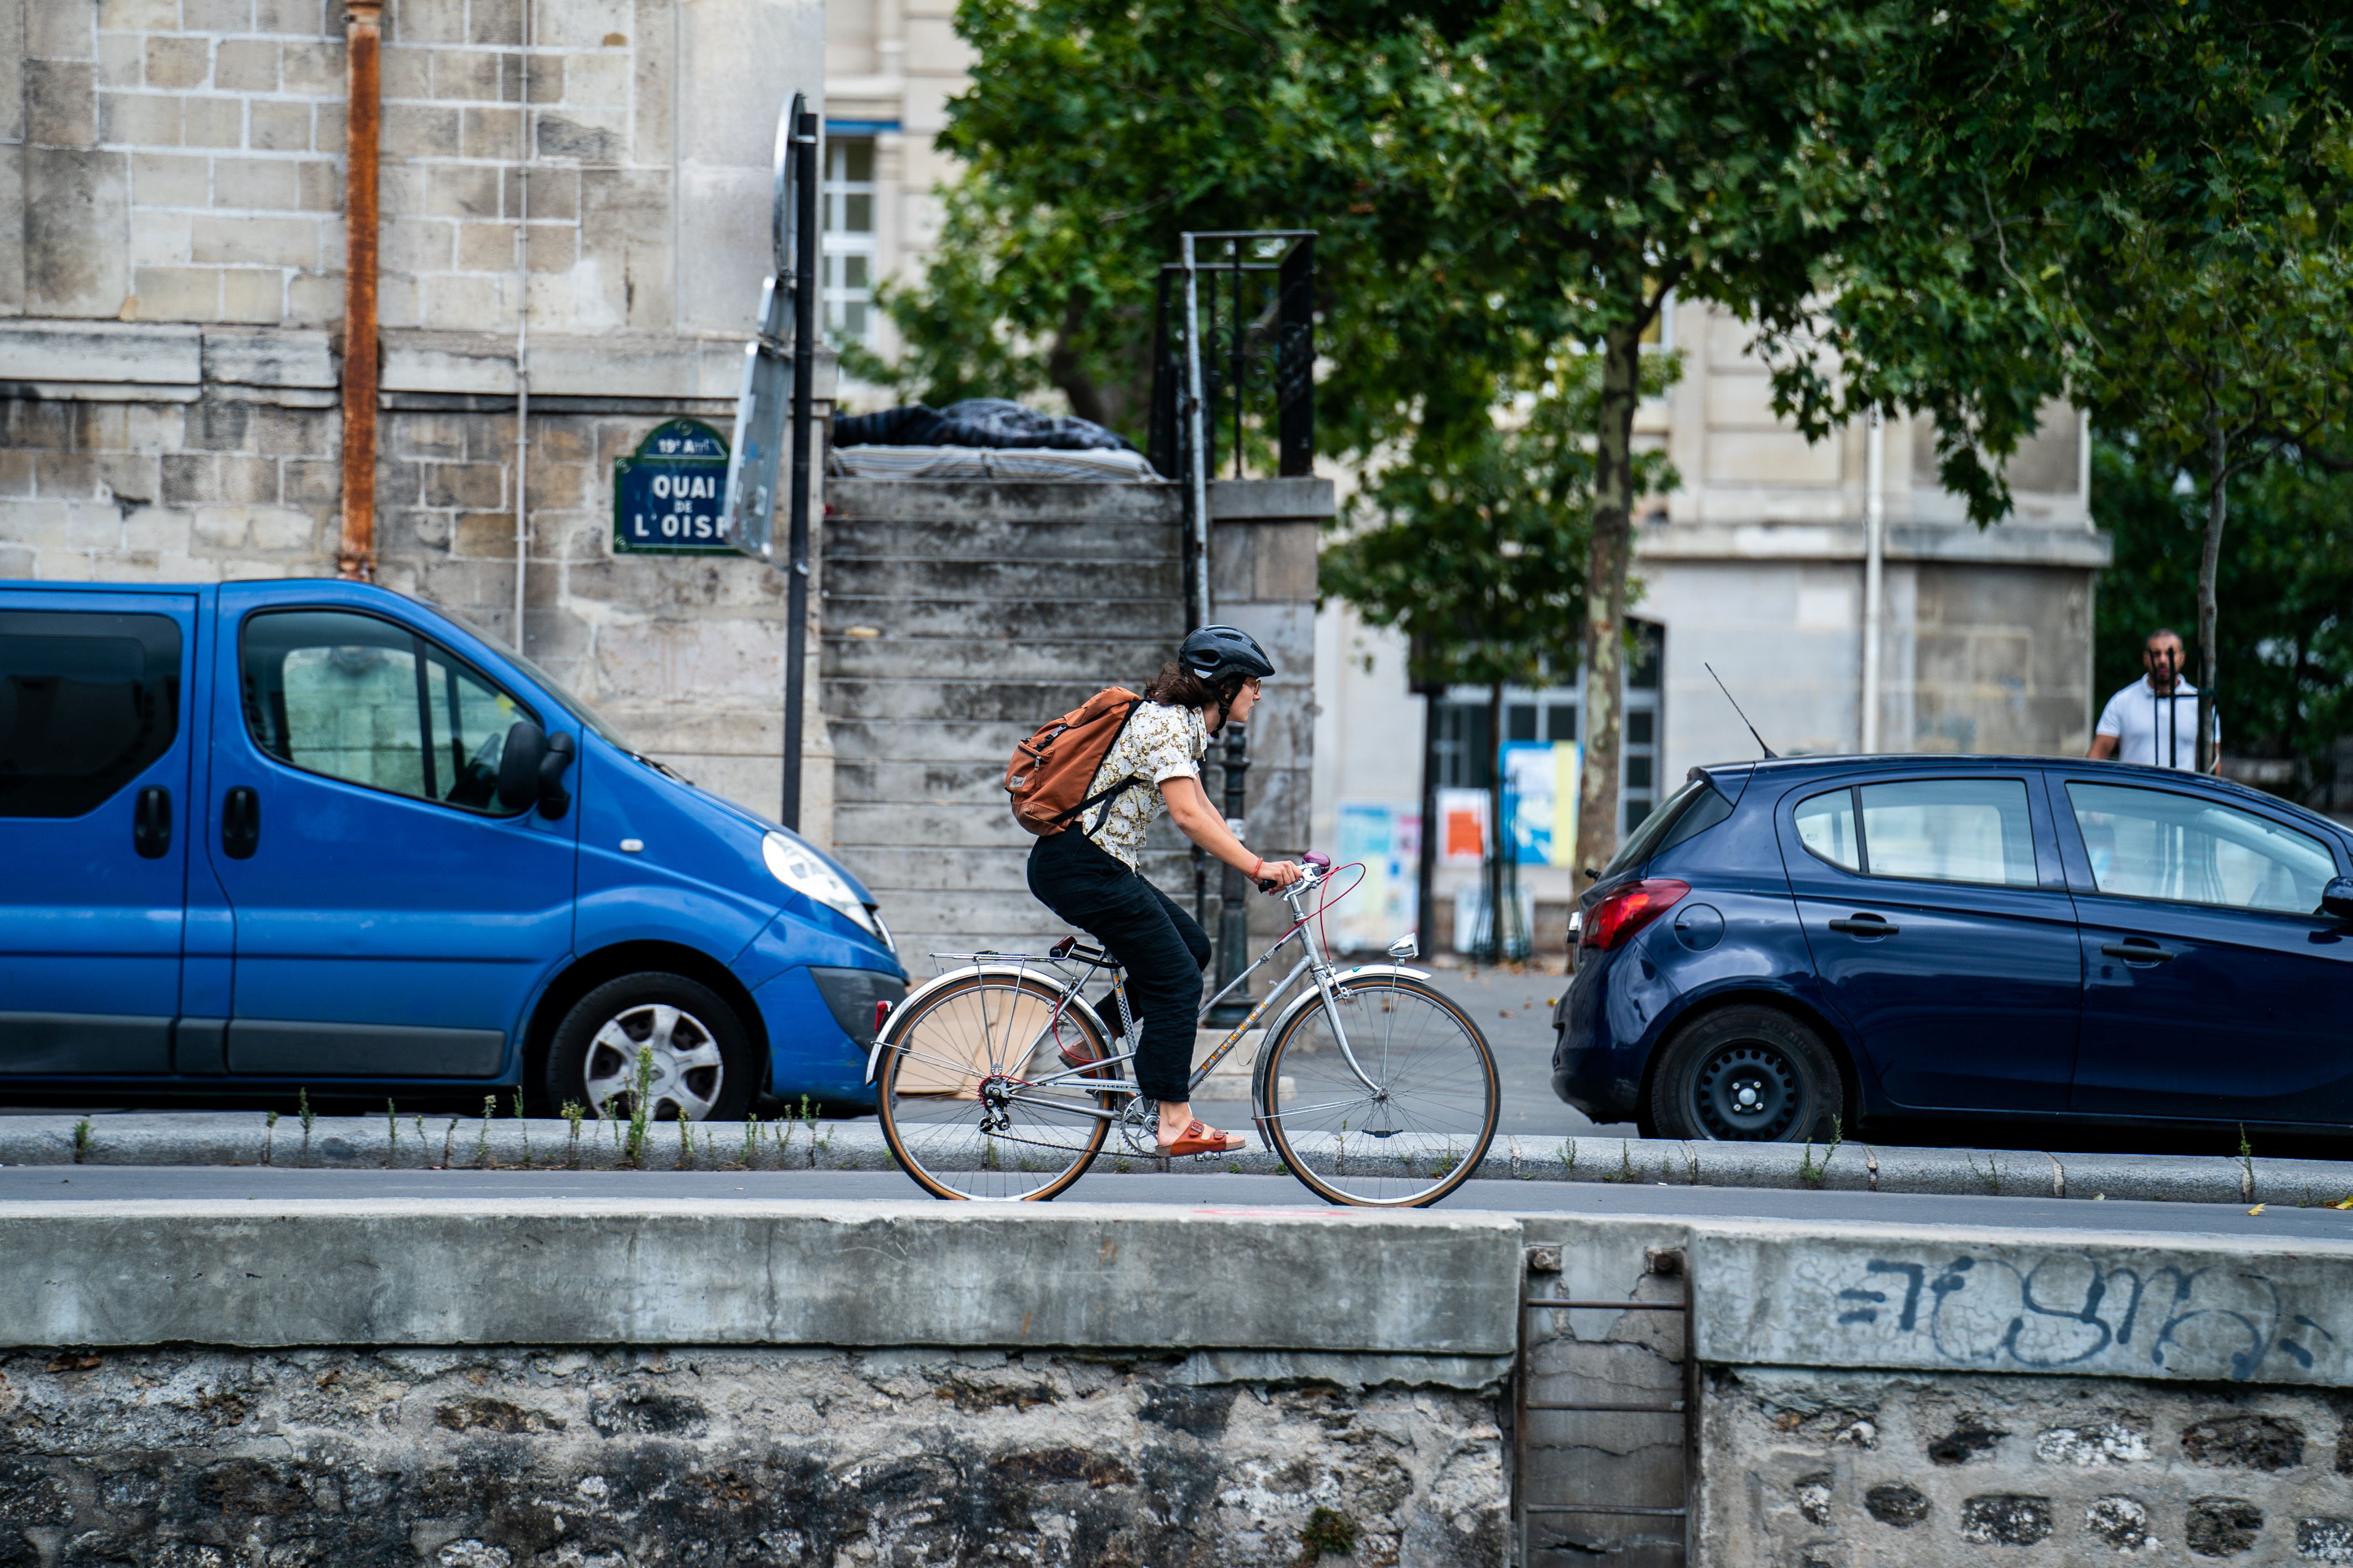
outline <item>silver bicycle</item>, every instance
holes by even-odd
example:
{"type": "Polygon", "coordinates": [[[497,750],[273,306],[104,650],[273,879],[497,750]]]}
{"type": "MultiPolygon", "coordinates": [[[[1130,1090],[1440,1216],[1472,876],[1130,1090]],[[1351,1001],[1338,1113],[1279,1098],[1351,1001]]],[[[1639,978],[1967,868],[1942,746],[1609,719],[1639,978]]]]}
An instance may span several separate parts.
{"type": "MultiPolygon", "coordinates": [[[[868,1081],[876,1086],[881,1131],[895,1159],[923,1189],[943,1199],[1046,1200],[1064,1192],[1083,1174],[1117,1131],[1123,1161],[1157,1162],[1155,1106],[1129,1077],[1135,1032],[1119,965],[1100,949],[1074,937],[1057,943],[1043,959],[1010,952],[934,954],[960,964],[913,993],[888,1014],[870,1051],[868,1081]],[[1081,991],[1101,973],[1120,1025],[1115,1034],[1081,991]]],[[[1497,1129],[1501,1090],[1490,1047],[1469,1016],[1404,962],[1417,955],[1410,937],[1390,949],[1392,962],[1338,968],[1328,958],[1314,920],[1332,869],[1327,857],[1308,855],[1301,879],[1281,892],[1293,917],[1290,929],[1203,1007],[1203,1016],[1296,941],[1302,950],[1287,973],[1194,1068],[1189,1088],[1197,1099],[1217,1068],[1270,1013],[1250,1079],[1251,1115],[1266,1150],[1317,1195],[1334,1204],[1412,1207],[1438,1202],[1473,1173],[1497,1129]]]]}

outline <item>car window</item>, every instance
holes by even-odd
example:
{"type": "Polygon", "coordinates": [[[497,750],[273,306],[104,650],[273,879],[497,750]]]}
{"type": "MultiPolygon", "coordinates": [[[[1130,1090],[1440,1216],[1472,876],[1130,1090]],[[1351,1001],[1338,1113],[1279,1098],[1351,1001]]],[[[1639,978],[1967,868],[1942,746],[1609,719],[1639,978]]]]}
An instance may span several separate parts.
{"type": "Polygon", "coordinates": [[[165,754],[176,738],[182,643],[179,626],[169,616],[105,612],[0,612],[0,817],[77,817],[97,808],[165,754]]]}
{"type": "Polygon", "coordinates": [[[1843,787],[1803,800],[1795,810],[1795,824],[1802,845],[1815,856],[1850,871],[1862,871],[1861,851],[1855,833],[1852,787],[1843,787]]]}
{"type": "Polygon", "coordinates": [[[2317,909],[2325,884],[2337,873],[2334,857],[2322,840],[2254,814],[2197,796],[2135,787],[2071,783],[2066,790],[2090,860],[2094,884],[2102,893],[2278,912],[2308,913],[2317,909]]]}
{"type": "Polygon", "coordinates": [[[2023,781],[2006,779],[1935,779],[1870,784],[1858,788],[1861,837],[1868,874],[1880,877],[2031,887],[2037,882],[2030,807],[2023,781]]]}
{"type": "Polygon", "coordinates": [[[1794,824],[1802,845],[1816,857],[1844,869],[1877,877],[2031,887],[2038,884],[2030,810],[2023,781],[2001,779],[1940,779],[1905,781],[1844,787],[1806,798],[1794,808],[1794,824]]]}
{"type": "Polygon", "coordinates": [[[505,816],[494,795],[499,763],[509,726],[533,714],[430,640],[375,616],[339,611],[301,610],[259,614],[246,623],[243,649],[244,702],[249,731],[260,749],[294,766],[369,787],[505,816]]]}
{"type": "Polygon", "coordinates": [[[1731,803],[1704,779],[1693,778],[1642,820],[1603,869],[1599,879],[1605,880],[1723,821],[1731,815],[1731,803]]]}

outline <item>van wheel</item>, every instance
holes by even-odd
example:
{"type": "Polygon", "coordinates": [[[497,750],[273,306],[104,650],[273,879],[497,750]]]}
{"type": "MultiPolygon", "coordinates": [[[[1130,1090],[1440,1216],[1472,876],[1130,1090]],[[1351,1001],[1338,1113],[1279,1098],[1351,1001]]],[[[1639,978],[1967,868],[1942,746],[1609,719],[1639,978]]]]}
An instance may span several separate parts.
{"type": "Polygon", "coordinates": [[[1660,1136],[1691,1140],[1780,1142],[1831,1139],[1844,1115],[1842,1082],[1829,1049],[1813,1030],[1784,1012],[1765,1006],[1733,1006],[1708,1015],[1679,1030],[1667,1044],[1646,1107],[1660,1136]]]}
{"type": "Polygon", "coordinates": [[[649,1121],[674,1121],[682,1111],[689,1121],[741,1121],[759,1086],[751,1041],[733,1007],[710,988],[693,980],[666,973],[639,973],[597,985],[571,1008],[554,1032],[543,1078],[547,1105],[559,1110],[567,1101],[586,1107],[590,1114],[626,1120],[636,1111],[642,1075],[649,1121]]]}

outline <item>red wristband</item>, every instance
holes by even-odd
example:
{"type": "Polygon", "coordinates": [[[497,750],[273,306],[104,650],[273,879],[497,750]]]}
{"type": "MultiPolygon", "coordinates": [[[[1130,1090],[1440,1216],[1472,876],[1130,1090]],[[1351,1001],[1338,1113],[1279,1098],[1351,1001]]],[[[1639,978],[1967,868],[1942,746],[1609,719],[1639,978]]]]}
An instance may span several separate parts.
{"type": "Polygon", "coordinates": [[[1261,874],[1263,868],[1263,858],[1259,857],[1251,873],[1252,880],[1261,879],[1261,874]]]}

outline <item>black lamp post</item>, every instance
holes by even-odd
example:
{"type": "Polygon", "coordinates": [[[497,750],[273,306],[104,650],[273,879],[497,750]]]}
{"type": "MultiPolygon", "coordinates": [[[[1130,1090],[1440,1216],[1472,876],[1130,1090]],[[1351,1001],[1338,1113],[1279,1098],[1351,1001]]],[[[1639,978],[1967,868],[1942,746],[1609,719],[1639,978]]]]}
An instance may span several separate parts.
{"type": "MultiPolygon", "coordinates": [[[[1229,865],[1223,869],[1220,929],[1218,940],[1216,985],[1220,990],[1242,972],[1248,942],[1247,923],[1248,881],[1242,870],[1229,865]]],[[[1245,810],[1245,778],[1250,765],[1246,753],[1246,725],[1228,721],[1223,732],[1224,814],[1230,828],[1240,834],[1245,810]]],[[[1251,1004],[1246,989],[1219,1004],[1208,1015],[1208,1025],[1229,1029],[1247,1017],[1251,1004]]]]}

